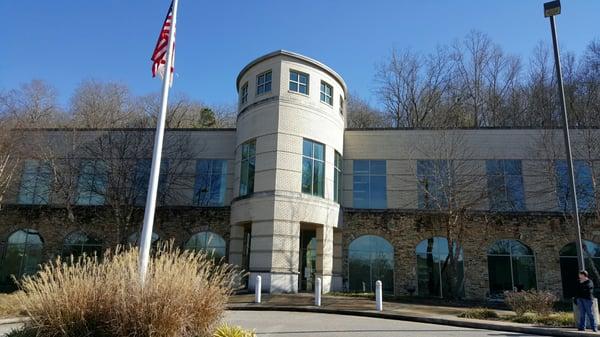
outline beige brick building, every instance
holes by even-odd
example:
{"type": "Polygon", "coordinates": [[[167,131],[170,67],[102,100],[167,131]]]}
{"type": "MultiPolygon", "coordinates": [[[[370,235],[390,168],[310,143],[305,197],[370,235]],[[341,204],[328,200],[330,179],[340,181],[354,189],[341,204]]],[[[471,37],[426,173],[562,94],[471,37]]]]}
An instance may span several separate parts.
{"type": "MultiPolygon", "coordinates": [[[[566,199],[567,190],[560,130],[508,129],[421,130],[394,129],[354,130],[345,128],[346,85],[340,75],[322,63],[292,52],[278,51],[260,57],[243,68],[236,81],[239,97],[237,129],[177,129],[167,131],[162,190],[155,231],[157,240],[170,240],[189,249],[206,249],[249,271],[247,286],[253,290],[255,275],[261,275],[264,292],[311,291],[316,277],[323,279],[324,291],[372,291],[376,280],[383,280],[384,291],[397,295],[460,296],[471,299],[497,298],[510,289],[547,289],[567,297],[577,269],[571,246],[575,236],[566,199]]],[[[87,252],[128,242],[135,243],[141,224],[153,130],[139,129],[107,130],[31,130],[25,132],[27,154],[0,211],[1,281],[7,286],[10,275],[35,272],[37,264],[58,255],[87,252]]],[[[576,150],[578,190],[591,269],[600,268],[600,227],[596,218],[596,157],[589,145],[600,133],[596,130],[576,130],[573,136],[576,150]]]]}

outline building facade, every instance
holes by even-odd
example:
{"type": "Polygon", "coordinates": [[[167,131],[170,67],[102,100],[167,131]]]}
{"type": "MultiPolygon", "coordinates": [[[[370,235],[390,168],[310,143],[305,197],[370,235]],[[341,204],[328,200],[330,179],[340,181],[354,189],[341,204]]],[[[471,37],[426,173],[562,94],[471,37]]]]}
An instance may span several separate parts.
{"type": "MultiPolygon", "coordinates": [[[[493,299],[512,289],[546,289],[568,298],[578,270],[573,243],[576,234],[570,220],[566,171],[559,130],[489,129],[442,130],[353,130],[345,128],[347,87],[339,74],[322,63],[292,52],[278,51],[260,57],[243,68],[236,81],[239,97],[237,129],[168,129],[155,226],[155,241],[170,240],[187,249],[204,249],[248,271],[247,288],[254,289],[255,275],[261,275],[263,291],[275,293],[311,291],[316,277],[322,278],[324,291],[371,292],[377,279],[383,282],[385,292],[399,296],[462,297],[470,299],[493,299]]],[[[153,130],[123,129],[115,130],[31,130],[23,132],[27,153],[0,210],[1,282],[8,285],[10,276],[35,272],[39,263],[57,256],[96,251],[125,243],[136,244],[141,226],[153,130]]],[[[595,152],[589,149],[599,130],[576,130],[573,137],[576,150],[577,192],[583,216],[583,231],[590,270],[600,269],[600,228],[597,219],[595,152]]]]}

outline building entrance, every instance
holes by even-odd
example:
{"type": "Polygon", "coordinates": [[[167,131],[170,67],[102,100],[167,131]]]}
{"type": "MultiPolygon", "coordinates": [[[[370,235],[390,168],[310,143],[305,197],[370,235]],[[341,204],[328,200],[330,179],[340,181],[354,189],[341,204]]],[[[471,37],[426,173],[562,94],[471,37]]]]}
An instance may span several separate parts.
{"type": "Polygon", "coordinates": [[[317,249],[316,232],[315,230],[301,230],[300,237],[300,264],[299,291],[313,291],[314,287],[316,268],[317,249]]]}

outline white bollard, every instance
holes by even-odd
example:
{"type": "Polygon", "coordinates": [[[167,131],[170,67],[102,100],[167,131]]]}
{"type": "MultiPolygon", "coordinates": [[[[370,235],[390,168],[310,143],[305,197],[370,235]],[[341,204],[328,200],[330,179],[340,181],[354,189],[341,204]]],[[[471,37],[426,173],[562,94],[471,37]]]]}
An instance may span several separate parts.
{"type": "Polygon", "coordinates": [[[382,282],[378,280],[377,282],[376,280],[376,309],[377,311],[381,311],[383,310],[382,295],[382,282]]]}
{"type": "Polygon", "coordinates": [[[255,291],[255,303],[261,303],[261,286],[262,288],[261,276],[259,275],[256,276],[255,291]]]}
{"type": "Polygon", "coordinates": [[[317,306],[321,306],[321,297],[322,283],[321,278],[316,278],[315,291],[315,305],[317,306]]]}

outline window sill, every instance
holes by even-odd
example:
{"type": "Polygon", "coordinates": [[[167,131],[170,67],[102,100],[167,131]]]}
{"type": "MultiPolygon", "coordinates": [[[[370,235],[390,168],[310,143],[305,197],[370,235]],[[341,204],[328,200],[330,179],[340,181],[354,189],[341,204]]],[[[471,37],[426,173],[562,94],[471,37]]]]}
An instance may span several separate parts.
{"type": "Polygon", "coordinates": [[[311,96],[308,94],[306,94],[299,92],[291,90],[288,89],[288,93],[294,94],[302,96],[309,98],[311,96]]]}

